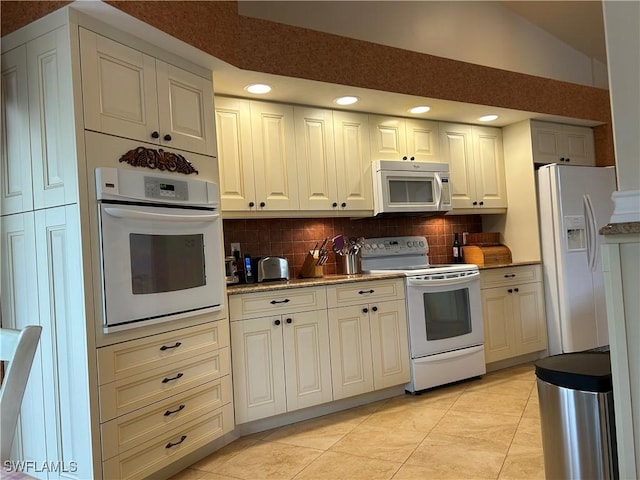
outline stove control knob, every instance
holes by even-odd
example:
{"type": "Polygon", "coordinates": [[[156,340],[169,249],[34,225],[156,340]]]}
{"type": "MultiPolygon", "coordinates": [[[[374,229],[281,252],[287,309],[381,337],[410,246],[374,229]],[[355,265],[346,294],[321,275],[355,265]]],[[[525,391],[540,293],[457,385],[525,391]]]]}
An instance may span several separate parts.
{"type": "Polygon", "coordinates": [[[365,243],[364,248],[366,250],[367,250],[371,249],[371,245],[367,243],[365,243]]]}
{"type": "Polygon", "coordinates": [[[379,243],[378,246],[378,248],[382,249],[384,248],[384,244],[383,243],[379,243]]]}
{"type": "Polygon", "coordinates": [[[411,241],[407,241],[407,245],[410,249],[412,242],[411,241]]]}
{"type": "Polygon", "coordinates": [[[413,245],[414,247],[418,247],[418,243],[417,241],[413,241],[413,245]]]}
{"type": "Polygon", "coordinates": [[[425,242],[424,241],[420,241],[419,243],[420,247],[424,247],[425,246],[425,242]]]}
{"type": "Polygon", "coordinates": [[[372,244],[371,243],[370,248],[374,250],[377,249],[377,244],[372,244]]]}

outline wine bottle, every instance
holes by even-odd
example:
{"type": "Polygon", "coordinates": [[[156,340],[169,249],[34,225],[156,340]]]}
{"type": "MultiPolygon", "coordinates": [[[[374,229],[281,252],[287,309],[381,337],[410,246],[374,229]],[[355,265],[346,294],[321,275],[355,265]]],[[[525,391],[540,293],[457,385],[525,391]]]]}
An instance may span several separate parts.
{"type": "Polygon", "coordinates": [[[459,240],[459,236],[458,233],[454,233],[454,239],[452,247],[453,247],[453,259],[454,263],[462,263],[462,252],[459,240]]]}

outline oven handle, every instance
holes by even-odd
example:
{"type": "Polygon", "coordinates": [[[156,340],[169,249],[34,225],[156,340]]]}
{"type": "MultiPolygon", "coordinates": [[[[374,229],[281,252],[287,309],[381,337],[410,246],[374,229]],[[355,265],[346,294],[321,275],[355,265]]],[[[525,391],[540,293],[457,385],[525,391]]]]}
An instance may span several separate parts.
{"type": "Polygon", "coordinates": [[[470,280],[472,280],[480,276],[479,272],[476,272],[460,277],[445,279],[428,280],[424,280],[412,278],[407,278],[407,285],[411,287],[428,286],[453,285],[466,283],[470,280]]]}
{"type": "Polygon", "coordinates": [[[120,218],[131,219],[156,221],[157,220],[167,220],[181,222],[192,222],[213,221],[219,218],[219,213],[209,213],[211,212],[196,214],[183,214],[179,215],[163,213],[157,213],[137,210],[133,210],[114,207],[105,207],[104,212],[114,217],[120,218]]]}
{"type": "Polygon", "coordinates": [[[473,347],[463,348],[461,349],[420,358],[416,359],[419,363],[438,362],[444,360],[455,358],[463,356],[467,356],[481,351],[484,349],[484,345],[478,345],[473,347]]]}

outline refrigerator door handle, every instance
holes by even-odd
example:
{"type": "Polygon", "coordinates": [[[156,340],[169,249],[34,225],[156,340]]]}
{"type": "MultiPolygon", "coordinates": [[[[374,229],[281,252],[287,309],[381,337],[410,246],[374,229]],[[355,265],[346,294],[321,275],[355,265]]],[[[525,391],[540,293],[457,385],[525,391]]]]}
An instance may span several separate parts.
{"type": "Polygon", "coordinates": [[[583,196],[583,202],[585,217],[587,219],[586,238],[587,247],[588,267],[591,271],[595,270],[597,250],[596,241],[597,243],[597,237],[595,217],[593,210],[593,206],[589,194],[583,196]]]}

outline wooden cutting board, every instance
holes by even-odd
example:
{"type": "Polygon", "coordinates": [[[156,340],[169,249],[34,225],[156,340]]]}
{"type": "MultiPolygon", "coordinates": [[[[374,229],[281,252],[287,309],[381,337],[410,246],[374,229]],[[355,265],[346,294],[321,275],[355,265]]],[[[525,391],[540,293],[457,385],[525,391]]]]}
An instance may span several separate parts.
{"type": "Polygon", "coordinates": [[[480,246],[472,245],[467,245],[462,247],[463,253],[463,259],[464,263],[474,264],[481,266],[503,265],[512,263],[512,256],[509,248],[505,245],[480,246]]]}

